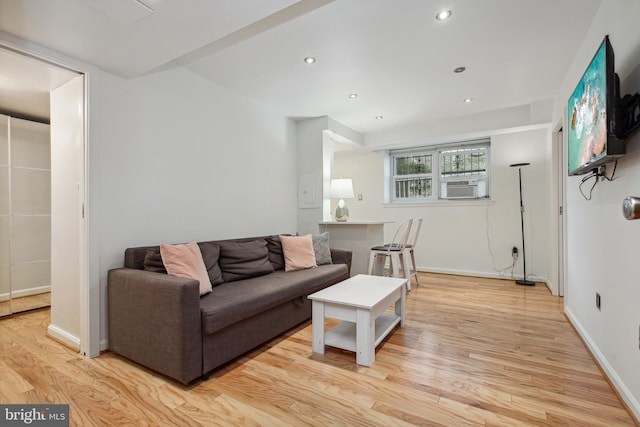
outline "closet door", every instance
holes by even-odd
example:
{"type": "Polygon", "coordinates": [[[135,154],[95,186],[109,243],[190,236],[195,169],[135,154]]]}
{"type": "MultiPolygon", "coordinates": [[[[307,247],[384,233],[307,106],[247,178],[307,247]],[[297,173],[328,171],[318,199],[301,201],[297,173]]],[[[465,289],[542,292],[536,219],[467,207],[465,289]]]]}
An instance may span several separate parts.
{"type": "Polygon", "coordinates": [[[10,118],[10,139],[11,221],[11,279],[12,313],[50,305],[51,269],[51,200],[50,140],[49,125],[20,119],[10,118]]]}
{"type": "Polygon", "coordinates": [[[0,115],[0,317],[11,314],[11,302],[10,298],[11,294],[10,269],[10,210],[9,197],[10,193],[9,166],[9,139],[8,116],[0,115]]]}

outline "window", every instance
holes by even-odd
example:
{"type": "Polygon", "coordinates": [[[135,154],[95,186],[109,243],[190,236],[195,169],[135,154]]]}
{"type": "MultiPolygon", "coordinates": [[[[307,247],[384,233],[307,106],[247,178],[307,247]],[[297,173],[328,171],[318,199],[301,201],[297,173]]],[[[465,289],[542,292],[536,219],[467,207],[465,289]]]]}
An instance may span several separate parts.
{"type": "Polygon", "coordinates": [[[415,202],[439,199],[476,199],[489,197],[489,141],[476,142],[472,143],[462,143],[422,148],[410,150],[398,150],[389,152],[391,201],[400,203],[407,202],[415,202]]]}
{"type": "Polygon", "coordinates": [[[424,154],[411,154],[394,156],[394,190],[395,198],[406,200],[418,200],[431,197],[433,193],[433,153],[424,154]]]}
{"type": "Polygon", "coordinates": [[[444,150],[440,153],[441,165],[440,174],[442,179],[453,177],[468,176],[478,176],[486,173],[486,163],[487,151],[482,147],[477,147],[473,148],[459,148],[444,150]]]}

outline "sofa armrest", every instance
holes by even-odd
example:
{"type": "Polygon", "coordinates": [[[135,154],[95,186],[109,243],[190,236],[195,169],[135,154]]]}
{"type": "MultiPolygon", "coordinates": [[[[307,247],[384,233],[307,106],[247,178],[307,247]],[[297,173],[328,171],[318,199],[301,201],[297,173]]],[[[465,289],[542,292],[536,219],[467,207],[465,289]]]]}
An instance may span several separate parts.
{"type": "Polygon", "coordinates": [[[352,259],[352,250],[347,249],[330,248],[331,253],[332,263],[335,264],[347,264],[348,271],[350,275],[352,259]]]}
{"type": "Polygon", "coordinates": [[[202,375],[202,335],[199,286],[198,280],[177,277],[164,274],[135,269],[120,268],[108,271],[108,307],[109,349],[144,366],[180,381],[185,384],[202,375]]]}

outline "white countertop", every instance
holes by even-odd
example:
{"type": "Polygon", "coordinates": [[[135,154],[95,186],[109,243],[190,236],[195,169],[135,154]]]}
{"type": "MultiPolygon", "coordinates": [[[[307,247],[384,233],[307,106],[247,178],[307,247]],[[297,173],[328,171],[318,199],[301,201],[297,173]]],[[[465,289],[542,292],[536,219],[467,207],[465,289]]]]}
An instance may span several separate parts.
{"type": "Polygon", "coordinates": [[[321,225],[379,225],[388,223],[392,223],[395,221],[383,220],[349,220],[347,221],[323,221],[318,223],[321,225]]]}

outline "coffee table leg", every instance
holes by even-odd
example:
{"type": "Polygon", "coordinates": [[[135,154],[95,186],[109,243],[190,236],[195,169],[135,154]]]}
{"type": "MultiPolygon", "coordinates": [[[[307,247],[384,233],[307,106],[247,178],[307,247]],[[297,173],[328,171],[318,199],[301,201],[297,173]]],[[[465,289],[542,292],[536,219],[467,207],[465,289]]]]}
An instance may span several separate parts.
{"type": "Polygon", "coordinates": [[[324,354],[325,350],[324,315],[325,311],[324,302],[314,301],[312,303],[312,348],[313,352],[320,354],[324,354]]]}
{"type": "Polygon", "coordinates": [[[404,327],[405,318],[406,310],[405,299],[406,301],[406,284],[402,286],[401,294],[401,298],[395,302],[395,314],[400,317],[401,321],[400,326],[404,327]]]}
{"type": "Polygon", "coordinates": [[[375,359],[375,349],[374,345],[375,337],[375,320],[371,315],[371,311],[358,308],[356,318],[356,361],[358,365],[371,366],[375,359]]]}

